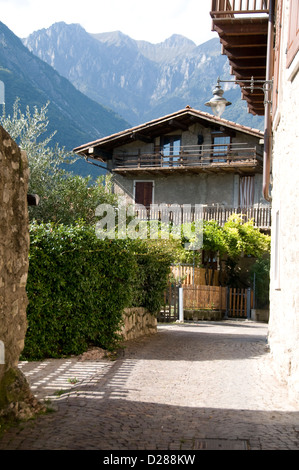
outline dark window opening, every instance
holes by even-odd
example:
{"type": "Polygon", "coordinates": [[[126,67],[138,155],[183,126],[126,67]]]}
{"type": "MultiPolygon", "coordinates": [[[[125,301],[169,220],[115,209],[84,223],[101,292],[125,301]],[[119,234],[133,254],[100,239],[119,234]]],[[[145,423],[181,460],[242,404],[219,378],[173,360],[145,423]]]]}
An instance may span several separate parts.
{"type": "Polygon", "coordinates": [[[178,164],[180,158],[181,144],[181,136],[166,136],[164,137],[163,137],[161,150],[163,155],[163,165],[166,166],[174,166],[178,164]]]}
{"type": "Polygon", "coordinates": [[[216,132],[212,134],[213,156],[213,161],[216,162],[225,162],[226,160],[229,149],[231,142],[231,137],[226,135],[221,132],[216,132]]]}

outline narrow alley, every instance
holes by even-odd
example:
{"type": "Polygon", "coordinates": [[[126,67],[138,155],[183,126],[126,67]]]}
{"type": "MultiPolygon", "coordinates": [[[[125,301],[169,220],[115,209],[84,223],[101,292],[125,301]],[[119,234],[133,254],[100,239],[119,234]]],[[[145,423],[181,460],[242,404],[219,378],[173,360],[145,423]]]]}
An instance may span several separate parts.
{"type": "Polygon", "coordinates": [[[299,450],[299,406],[288,399],[286,388],[276,380],[267,343],[267,324],[248,321],[224,321],[218,323],[206,322],[159,325],[157,334],[126,343],[124,349],[116,360],[104,358],[75,358],[45,361],[40,363],[20,363],[20,367],[27,377],[33,391],[40,399],[50,399],[50,406],[55,410],[6,432],[0,441],[0,450],[150,450],[154,451],[239,450],[299,450]]]}

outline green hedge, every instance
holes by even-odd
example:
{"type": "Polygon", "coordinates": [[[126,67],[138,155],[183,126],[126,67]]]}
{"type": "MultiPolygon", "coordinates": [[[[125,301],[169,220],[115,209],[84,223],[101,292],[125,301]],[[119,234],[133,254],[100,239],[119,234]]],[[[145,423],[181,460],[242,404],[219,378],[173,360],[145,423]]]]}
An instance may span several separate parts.
{"type": "Polygon", "coordinates": [[[29,302],[27,313],[28,325],[22,358],[33,359],[40,359],[48,357],[61,357],[84,352],[91,344],[108,349],[114,348],[119,339],[118,333],[124,308],[134,306],[144,306],[154,314],[159,310],[172,259],[171,250],[165,244],[138,240],[101,240],[96,237],[93,227],[82,225],[70,226],[46,224],[37,225],[33,223],[30,228],[30,257],[27,290],[29,302]]]}
{"type": "Polygon", "coordinates": [[[144,307],[154,315],[159,311],[164,300],[164,293],[168,283],[170,271],[170,265],[175,261],[175,252],[176,244],[170,241],[162,240],[138,240],[135,242],[131,241],[131,247],[134,251],[137,265],[137,269],[134,284],[132,285],[133,291],[131,306],[139,306],[144,307]]]}

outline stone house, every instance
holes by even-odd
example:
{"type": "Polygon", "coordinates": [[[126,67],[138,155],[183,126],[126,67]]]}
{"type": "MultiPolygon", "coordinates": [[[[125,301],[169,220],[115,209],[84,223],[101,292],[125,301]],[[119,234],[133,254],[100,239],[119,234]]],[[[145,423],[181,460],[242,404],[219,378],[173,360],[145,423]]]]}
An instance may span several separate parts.
{"type": "Polygon", "coordinates": [[[215,218],[226,209],[226,215],[241,208],[251,209],[250,215],[254,215],[258,226],[261,212],[267,210],[267,218],[263,217],[264,228],[269,228],[269,206],[262,195],[262,177],[263,135],[261,131],[240,125],[188,107],[186,108],[138,126],[75,148],[74,152],[83,156],[88,161],[96,161],[107,166],[107,170],[113,174],[114,190],[118,195],[125,197],[127,203],[137,205],[142,216],[151,209],[150,218],[156,218],[157,209],[163,205],[191,206],[204,205],[206,217],[215,218]]]}
{"type": "Polygon", "coordinates": [[[263,195],[272,205],[272,234],[269,335],[269,345],[278,377],[287,384],[292,398],[299,400],[299,281],[299,218],[298,214],[299,198],[298,142],[299,134],[299,4],[298,0],[258,0],[254,2],[213,0],[211,6],[213,28],[219,35],[223,50],[230,60],[231,72],[239,82],[250,112],[265,116],[265,134],[263,195]],[[252,78],[256,81],[264,82],[264,91],[254,87],[253,93],[244,90],[244,83],[252,78]]]}

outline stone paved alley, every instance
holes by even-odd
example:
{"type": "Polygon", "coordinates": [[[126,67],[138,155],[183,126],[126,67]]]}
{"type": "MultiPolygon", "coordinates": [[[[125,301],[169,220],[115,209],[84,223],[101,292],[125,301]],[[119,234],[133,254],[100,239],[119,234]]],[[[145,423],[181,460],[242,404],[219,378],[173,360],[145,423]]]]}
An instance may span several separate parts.
{"type": "Polygon", "coordinates": [[[0,441],[0,450],[145,450],[194,450],[198,449],[259,450],[299,450],[299,406],[289,401],[285,387],[275,379],[270,356],[267,346],[267,325],[250,321],[224,321],[219,323],[205,322],[182,324],[160,325],[156,335],[127,342],[123,353],[115,361],[106,358],[92,359],[73,358],[20,364],[30,383],[33,392],[41,399],[50,398],[53,411],[7,431],[0,441]]]}

